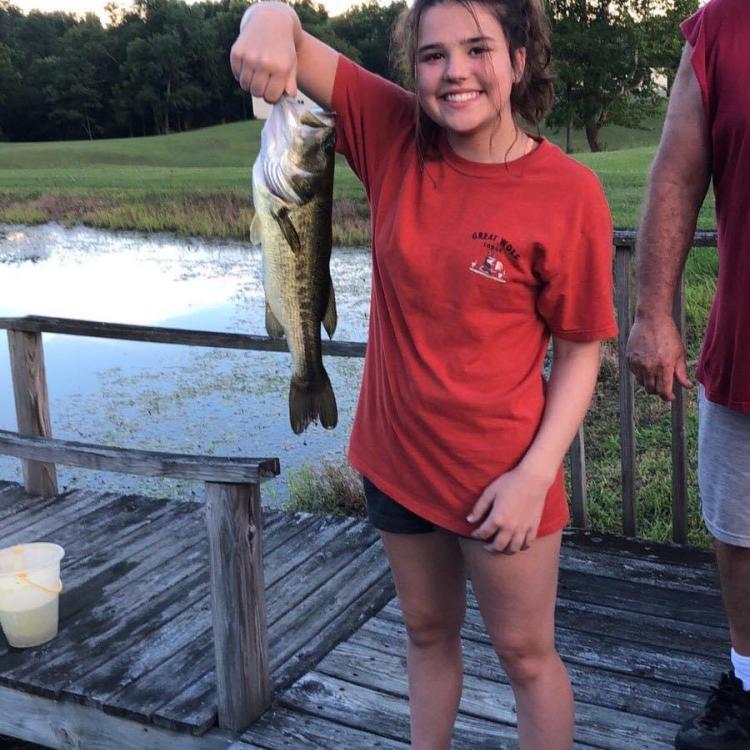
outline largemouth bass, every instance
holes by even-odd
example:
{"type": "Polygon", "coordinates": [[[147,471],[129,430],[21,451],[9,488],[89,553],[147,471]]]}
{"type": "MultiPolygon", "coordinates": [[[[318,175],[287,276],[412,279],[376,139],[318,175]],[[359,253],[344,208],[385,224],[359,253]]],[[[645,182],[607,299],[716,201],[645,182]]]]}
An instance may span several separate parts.
{"type": "Polygon", "coordinates": [[[262,244],[263,282],[266,300],[266,330],[271,337],[286,337],[291,354],[293,369],[289,392],[289,412],[291,428],[299,435],[315,419],[328,429],[337,425],[337,407],[330,381],[322,362],[320,322],[330,337],[334,335],[337,322],[335,299],[329,268],[332,243],[331,223],[335,136],[334,114],[318,110],[308,110],[287,95],[274,105],[262,131],[260,152],[253,167],[253,199],[256,213],[251,229],[252,241],[262,244]]]}

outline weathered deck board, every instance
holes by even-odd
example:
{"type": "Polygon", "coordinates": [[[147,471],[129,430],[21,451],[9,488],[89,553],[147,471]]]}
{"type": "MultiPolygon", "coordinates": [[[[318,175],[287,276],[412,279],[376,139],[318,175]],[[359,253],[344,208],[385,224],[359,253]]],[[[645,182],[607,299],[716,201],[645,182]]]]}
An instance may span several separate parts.
{"type": "MultiPolygon", "coordinates": [[[[674,733],[673,726],[668,722],[624,712],[582,701],[579,696],[577,707],[578,720],[576,738],[580,742],[604,748],[616,748],[622,746],[623,739],[639,735],[645,748],[670,747],[674,733]]],[[[363,644],[354,643],[350,640],[323,659],[315,671],[335,678],[349,681],[361,686],[406,698],[408,693],[403,656],[381,651],[375,651],[363,644]]],[[[495,675],[491,677],[477,675],[465,669],[464,684],[460,709],[466,715],[510,725],[515,723],[514,699],[510,686],[495,675]]],[[[473,644],[465,643],[466,657],[473,657],[473,644]]],[[[495,654],[481,653],[476,656],[487,660],[495,654]]]]}
{"type": "MultiPolygon", "coordinates": [[[[209,603],[207,598],[151,634],[151,650],[144,656],[139,644],[130,645],[128,649],[65,688],[65,694],[104,706],[108,712],[148,721],[153,713],[164,704],[165,687],[173,683],[176,676],[189,685],[213,669],[213,649],[210,630],[209,603]],[[160,665],[158,672],[150,671],[160,665]]],[[[318,585],[318,578],[334,572],[321,558],[320,548],[327,551],[329,559],[335,559],[337,547],[346,552],[346,531],[354,522],[333,523],[327,518],[305,519],[303,526],[312,533],[305,535],[304,544],[291,555],[285,546],[277,546],[264,557],[270,572],[267,582],[270,635],[274,636],[273,623],[318,585]],[[289,587],[284,577],[290,571],[296,571],[297,586],[289,587]],[[296,598],[289,593],[291,587],[296,592],[296,598]]],[[[201,727],[212,722],[213,705],[208,705],[200,723],[201,727]]],[[[270,643],[271,660],[273,660],[277,640],[270,643]]],[[[287,540],[294,540],[294,535],[288,533],[287,540]]],[[[368,532],[370,545],[373,536],[368,532]]]]}
{"type": "Polygon", "coordinates": [[[252,728],[252,742],[257,746],[270,750],[340,750],[343,748],[361,750],[407,750],[411,745],[407,742],[388,738],[363,730],[348,728],[344,740],[339,726],[318,717],[300,713],[278,706],[268,711],[252,728]]]}
{"type": "Polygon", "coordinates": [[[690,623],[726,626],[718,590],[714,594],[691,591],[689,596],[678,590],[662,587],[654,587],[630,581],[619,581],[593,574],[561,570],[560,577],[559,594],[565,598],[646,614],[656,615],[690,623]]]}
{"type": "Polygon", "coordinates": [[[100,603],[79,613],[71,622],[64,622],[57,640],[45,649],[37,649],[9,655],[6,660],[20,662],[15,667],[0,673],[0,683],[20,686],[27,690],[55,698],[64,686],[84,672],[98,665],[120,650],[122,643],[141,642],[156,627],[176,616],[197,597],[208,593],[208,585],[204,575],[205,557],[200,544],[196,543],[182,555],[174,556],[162,566],[134,579],[131,586],[123,587],[117,596],[111,596],[106,585],[97,587],[101,592],[100,603]]]}
{"type": "Polygon", "coordinates": [[[693,591],[712,594],[716,592],[716,576],[714,564],[709,563],[694,563],[690,565],[657,561],[648,558],[626,557],[623,553],[609,552],[598,549],[592,554],[592,548],[571,544],[563,547],[560,563],[561,570],[594,574],[599,576],[659,587],[672,588],[676,587],[683,591],[693,591]]]}
{"type": "MultiPolygon", "coordinates": [[[[409,747],[404,625],[377,535],[363,523],[302,514],[264,513],[264,561],[272,680],[276,690],[276,704],[237,740],[215,729],[216,703],[204,511],[201,504],[77,492],[48,501],[27,497],[15,484],[0,482],[0,540],[29,541],[27,533],[41,534],[66,546],[60,636],[46,647],[21,651],[10,649],[0,635],[0,707],[15,710],[13,716],[0,716],[0,729],[56,747],[129,748],[137,746],[138,726],[147,732],[142,748],[214,750],[340,750],[343,746],[367,750],[401,750],[409,747]],[[57,730],[40,727],[23,713],[43,716],[57,730]]],[[[718,672],[727,668],[728,636],[709,553],[591,534],[567,534],[562,556],[557,616],[557,643],[574,685],[577,712],[576,747],[608,750],[671,749],[677,725],[701,705],[718,672]]],[[[470,587],[463,635],[465,685],[453,748],[476,750],[517,747],[513,698],[507,677],[499,667],[470,587]]]]}
{"type": "MultiPolygon", "coordinates": [[[[361,621],[363,608],[371,615],[373,607],[379,608],[392,592],[391,584],[369,593],[373,576],[383,577],[386,571],[381,551],[375,546],[373,531],[362,524],[345,523],[324,547],[293,569],[293,574],[267,587],[269,658],[273,681],[276,686],[286,685],[309,668],[340,639],[331,625],[338,620],[342,632],[352,632],[361,621]],[[350,564],[359,572],[352,577],[350,564]],[[291,578],[296,582],[294,586],[285,585],[291,578]]],[[[207,640],[193,648],[193,660],[186,667],[182,677],[189,686],[182,700],[178,695],[168,707],[161,707],[155,714],[160,725],[184,731],[185,706],[190,707],[187,714],[202,727],[211,722],[215,711],[212,695],[195,696],[194,685],[202,681],[208,691],[212,690],[212,682],[204,679],[213,669],[211,641],[207,640]]],[[[327,518],[324,528],[314,524],[315,537],[308,540],[310,548],[315,549],[321,538],[328,538],[324,531],[336,530],[332,521],[327,518]]],[[[111,710],[118,710],[120,696],[113,696],[110,705],[111,710]]],[[[131,696],[139,691],[139,684],[135,683],[130,690],[131,696]]]]}
{"type": "MultiPolygon", "coordinates": [[[[25,496],[17,485],[5,482],[0,488],[8,503],[0,537],[9,544],[46,538],[67,548],[61,571],[66,589],[61,598],[59,637],[37,649],[12,650],[0,635],[0,684],[40,701],[53,699],[112,716],[201,735],[214,726],[216,713],[213,637],[211,626],[205,512],[203,504],[107,494],[73,492],[45,501],[25,496]]],[[[372,529],[356,520],[265,511],[263,531],[271,656],[276,688],[286,687],[392,597],[392,583],[382,580],[387,569],[372,529]],[[361,564],[375,563],[361,576],[349,569],[361,564]]]]}
{"type": "MultiPolygon", "coordinates": [[[[329,676],[316,671],[305,675],[280,697],[279,702],[285,707],[324,718],[343,726],[373,732],[389,739],[402,741],[409,736],[409,706],[405,696],[388,693],[329,676]]],[[[457,719],[453,745],[453,750],[496,750],[499,740],[504,743],[501,747],[517,747],[514,727],[461,713],[457,719]]],[[[242,738],[254,742],[252,728],[242,738]]],[[[340,733],[339,740],[347,735],[340,733]]]]}
{"type": "Polygon", "coordinates": [[[558,626],[578,630],[592,634],[611,635],[615,632],[618,638],[661,648],[675,648],[675,644],[691,653],[702,653],[724,659],[726,654],[725,641],[726,629],[714,626],[683,622],[671,619],[602,606],[560,597],[557,602],[556,621],[558,626]]]}
{"type": "MultiPolygon", "coordinates": [[[[5,483],[5,485],[0,491],[0,521],[15,515],[24,510],[29,508],[30,504],[30,500],[28,495],[20,485],[12,483],[5,483]]],[[[55,499],[49,499],[43,500],[38,498],[32,501],[35,504],[43,504],[47,506],[51,505],[55,499]]]]}
{"type": "MultiPolygon", "coordinates": [[[[616,750],[671,749],[678,724],[704,703],[708,686],[727,665],[729,644],[709,554],[659,545],[640,545],[622,539],[610,549],[591,538],[577,535],[568,539],[562,555],[557,637],[559,649],[569,671],[576,696],[576,747],[616,750]]],[[[405,671],[405,632],[398,604],[394,600],[318,663],[317,667],[280,696],[281,709],[266,717],[276,737],[301,736],[300,747],[310,746],[299,724],[303,716],[316,720],[314,740],[322,747],[356,746],[349,739],[357,729],[381,735],[389,741],[408,742],[408,710],[405,671]]],[[[462,635],[464,654],[464,692],[453,745],[458,748],[511,748],[515,746],[513,701],[508,682],[497,661],[469,585],[469,605],[462,635]]],[[[242,740],[269,748],[294,746],[268,740],[266,726],[249,728],[242,740]]]]}
{"type": "MultiPolygon", "coordinates": [[[[566,665],[572,681],[577,700],[653,718],[676,722],[701,703],[703,696],[701,691],[670,684],[651,681],[645,678],[627,675],[617,675],[615,679],[609,671],[568,663],[566,665]]],[[[376,618],[369,622],[340,647],[345,654],[349,645],[394,655],[393,641],[404,637],[400,623],[376,618]]],[[[464,674],[507,683],[507,677],[500,667],[492,647],[487,643],[465,639],[464,644],[464,674]]],[[[325,671],[325,660],[318,668],[325,671]]],[[[352,674],[360,670],[352,667],[352,674]]]]}
{"type": "Polygon", "coordinates": [[[14,543],[10,538],[17,530],[22,529],[26,538],[37,538],[69,523],[71,510],[74,514],[97,500],[96,493],[81,491],[75,491],[64,497],[58,496],[45,500],[39,499],[32,506],[27,505],[25,509],[3,520],[0,542],[4,547],[14,543]]]}

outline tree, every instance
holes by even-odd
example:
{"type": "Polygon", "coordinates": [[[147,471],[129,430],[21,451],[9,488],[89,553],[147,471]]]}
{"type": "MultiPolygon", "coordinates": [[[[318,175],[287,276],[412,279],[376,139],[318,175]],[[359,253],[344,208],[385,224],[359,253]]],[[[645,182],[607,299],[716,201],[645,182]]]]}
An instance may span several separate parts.
{"type": "MultiPolygon", "coordinates": [[[[66,13],[23,13],[8,0],[0,0],[0,135],[11,140],[32,140],[109,137],[156,134],[252,117],[251,99],[232,78],[228,55],[249,0],[202,0],[189,4],[183,0],[136,0],[126,8],[111,2],[107,7],[109,22],[104,28],[96,16],[79,17],[66,13]]],[[[404,0],[384,9],[369,1],[349,11],[343,19],[330,19],[325,7],[314,0],[292,0],[305,28],[324,42],[380,74],[388,75],[387,53],[391,26],[404,0]]]]}
{"type": "Polygon", "coordinates": [[[222,122],[253,117],[252,98],[237,83],[231,71],[229,60],[230,49],[237,35],[241,19],[247,7],[246,0],[223,0],[219,3],[210,2],[202,3],[208,24],[211,27],[214,41],[209,52],[209,68],[205,73],[211,76],[210,89],[214,96],[214,114],[222,122]]]}
{"type": "Polygon", "coordinates": [[[311,0],[297,0],[292,3],[303,27],[306,31],[346,56],[358,63],[362,62],[359,49],[337,33],[324,6],[311,0]]]}
{"type": "MultiPolygon", "coordinates": [[[[19,88],[21,78],[14,66],[12,52],[10,48],[2,42],[0,42],[0,113],[3,113],[8,102],[10,102],[19,88]]],[[[3,125],[3,117],[0,117],[0,138],[4,138],[3,125]]]]}
{"type": "Polygon", "coordinates": [[[391,66],[390,53],[393,28],[400,13],[406,6],[404,0],[398,0],[387,6],[380,6],[376,0],[370,0],[363,4],[353,6],[340,16],[334,17],[331,21],[331,25],[336,35],[358,50],[362,65],[372,72],[387,78],[394,79],[394,72],[391,66]]]}
{"type": "Polygon", "coordinates": [[[679,65],[684,44],[684,39],[679,29],[680,22],[697,11],[699,4],[698,0],[673,0],[645,20],[645,53],[650,67],[666,77],[666,93],[669,94],[679,65]]]}
{"type": "Polygon", "coordinates": [[[42,62],[46,67],[43,77],[48,82],[43,91],[47,103],[50,122],[56,126],[60,135],[78,137],[82,134],[90,140],[104,132],[104,125],[101,119],[108,93],[106,89],[106,72],[109,62],[106,51],[106,33],[97,17],[91,13],[80,23],[68,30],[63,41],[63,52],[61,56],[45,58],[42,62]]]}
{"type": "Polygon", "coordinates": [[[644,118],[658,110],[658,93],[649,61],[645,20],[650,14],[650,0],[624,0],[609,3],[603,0],[550,0],[553,45],[558,75],[555,106],[548,120],[548,124],[566,127],[568,137],[572,126],[584,128],[591,151],[602,151],[601,130],[607,123],[637,128],[644,118]]]}
{"type": "Polygon", "coordinates": [[[156,133],[169,133],[176,127],[180,130],[190,113],[199,110],[212,100],[208,86],[201,85],[202,74],[211,63],[206,59],[207,51],[212,48],[210,27],[205,24],[200,10],[194,11],[180,0],[136,0],[135,9],[143,24],[142,33],[127,45],[126,62],[122,66],[124,81],[119,91],[133,96],[137,109],[143,117],[150,111],[156,133]]]}

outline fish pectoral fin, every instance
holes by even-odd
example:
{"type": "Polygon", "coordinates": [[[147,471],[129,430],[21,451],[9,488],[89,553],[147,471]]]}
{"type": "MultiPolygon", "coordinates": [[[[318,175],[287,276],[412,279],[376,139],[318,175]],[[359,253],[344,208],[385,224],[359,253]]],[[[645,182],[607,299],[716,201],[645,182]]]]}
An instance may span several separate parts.
{"type": "Polygon", "coordinates": [[[332,281],[329,281],[329,290],[330,288],[326,311],[323,320],[323,325],[330,339],[332,339],[334,335],[337,325],[337,313],[334,289],[332,281]]]}
{"type": "Polygon", "coordinates": [[[252,244],[257,245],[261,244],[262,241],[261,236],[261,222],[259,217],[257,213],[256,213],[251,223],[250,228],[250,239],[252,244]]]}
{"type": "Polygon", "coordinates": [[[289,217],[289,211],[284,207],[272,212],[273,217],[279,226],[283,235],[287,241],[293,253],[296,255],[301,252],[301,245],[299,236],[289,217]]]}
{"type": "Polygon", "coordinates": [[[283,338],[285,335],[285,331],[282,325],[272,311],[270,306],[266,301],[265,314],[265,325],[268,335],[273,338],[283,338]]]}

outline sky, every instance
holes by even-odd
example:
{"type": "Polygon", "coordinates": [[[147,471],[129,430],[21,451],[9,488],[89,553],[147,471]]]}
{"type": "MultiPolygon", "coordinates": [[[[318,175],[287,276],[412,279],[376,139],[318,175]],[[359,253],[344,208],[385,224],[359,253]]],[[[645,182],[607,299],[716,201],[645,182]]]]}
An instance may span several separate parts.
{"type": "MultiPolygon", "coordinates": [[[[107,17],[104,10],[107,0],[12,0],[12,4],[18,7],[25,12],[35,9],[45,11],[62,10],[83,15],[88,12],[95,12],[105,21],[107,17]]],[[[337,15],[350,6],[362,0],[322,0],[330,15],[337,15]]],[[[119,5],[124,6],[129,5],[128,0],[116,0],[119,5]]],[[[700,5],[705,4],[706,0],[700,0],[700,5]]],[[[185,0],[190,3],[196,0],[185,0]]],[[[387,3],[390,0],[383,0],[387,3]]]]}
{"type": "MultiPolygon", "coordinates": [[[[45,12],[59,10],[85,15],[88,11],[99,14],[102,20],[106,20],[106,14],[104,8],[109,0],[11,0],[12,4],[26,12],[35,9],[45,12]]],[[[322,0],[331,15],[339,14],[355,3],[350,0],[322,0]]],[[[128,0],[116,0],[118,5],[123,6],[129,5],[128,0]]],[[[186,0],[190,5],[193,0],[186,0]]]]}

